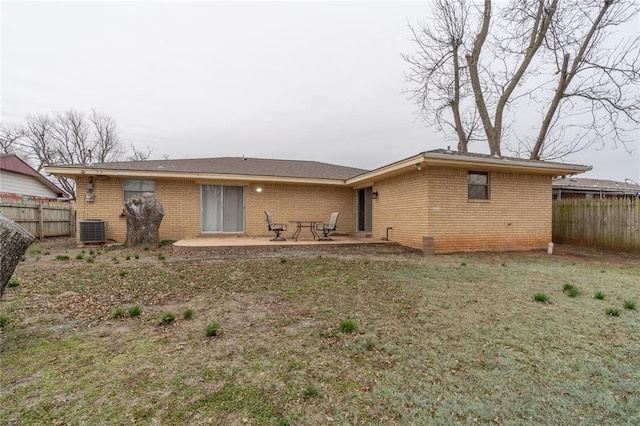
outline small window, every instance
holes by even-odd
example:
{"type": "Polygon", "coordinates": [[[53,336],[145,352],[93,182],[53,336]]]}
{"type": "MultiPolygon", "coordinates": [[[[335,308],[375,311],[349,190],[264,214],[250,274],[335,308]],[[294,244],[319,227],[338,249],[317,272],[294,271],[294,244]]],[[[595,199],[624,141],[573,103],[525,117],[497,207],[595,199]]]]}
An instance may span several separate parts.
{"type": "Polygon", "coordinates": [[[124,200],[125,202],[134,196],[143,194],[144,193],[155,193],[155,182],[152,180],[124,180],[124,200]]]}
{"type": "Polygon", "coordinates": [[[469,171],[468,174],[468,200],[489,200],[489,176],[487,172],[473,172],[469,171]]]}

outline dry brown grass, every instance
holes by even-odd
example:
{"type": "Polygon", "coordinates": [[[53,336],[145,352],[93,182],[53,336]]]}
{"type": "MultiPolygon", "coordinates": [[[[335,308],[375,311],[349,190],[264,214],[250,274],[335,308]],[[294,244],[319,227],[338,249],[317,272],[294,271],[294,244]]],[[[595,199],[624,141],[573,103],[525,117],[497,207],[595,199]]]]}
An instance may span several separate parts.
{"type": "Polygon", "coordinates": [[[196,255],[177,257],[167,248],[156,250],[101,249],[94,264],[75,258],[81,251],[64,239],[34,244],[16,272],[21,286],[9,289],[0,304],[0,313],[10,321],[0,332],[1,387],[0,424],[140,423],[145,424],[388,424],[462,423],[631,424],[640,423],[640,312],[623,309],[619,318],[607,316],[604,309],[640,298],[640,265],[635,258],[586,252],[564,253],[552,257],[541,253],[465,254],[424,258],[412,253],[397,254],[344,248],[331,251],[280,252],[218,256],[196,255]],[[113,310],[139,305],[143,313],[137,318],[112,319],[113,310]],[[577,298],[567,298],[561,289],[568,282],[582,290],[577,298]],[[355,333],[341,333],[339,324],[348,318],[357,325],[355,333]],[[216,320],[221,325],[217,337],[206,337],[206,326],[216,320]],[[539,291],[550,296],[550,304],[535,303],[532,296],[539,291]],[[176,315],[174,323],[162,326],[161,315],[170,311],[176,315]],[[599,290],[606,291],[606,302],[590,297],[599,290]],[[69,255],[70,261],[55,261],[56,255],[69,255]],[[193,309],[192,319],[182,318],[186,309],[193,309]]]}

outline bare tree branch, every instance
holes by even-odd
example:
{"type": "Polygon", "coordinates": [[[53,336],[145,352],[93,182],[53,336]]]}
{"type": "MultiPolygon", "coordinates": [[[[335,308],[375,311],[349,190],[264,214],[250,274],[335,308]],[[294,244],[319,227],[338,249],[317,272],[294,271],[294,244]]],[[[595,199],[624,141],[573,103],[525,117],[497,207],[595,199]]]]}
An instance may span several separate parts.
{"type": "Polygon", "coordinates": [[[417,53],[402,56],[411,66],[411,70],[407,75],[407,80],[417,85],[416,89],[409,92],[410,96],[419,106],[427,123],[444,131],[447,136],[453,131],[456,136],[459,152],[467,152],[469,143],[473,142],[473,136],[478,127],[477,114],[463,112],[467,109],[467,100],[471,92],[467,86],[467,74],[462,58],[464,54],[461,50],[464,46],[468,24],[469,4],[467,0],[433,0],[432,11],[434,18],[432,26],[422,25],[419,30],[409,26],[418,49],[417,53]]]}
{"type": "Polygon", "coordinates": [[[19,128],[15,127],[0,125],[0,153],[8,154],[19,153],[21,152],[22,145],[21,144],[22,133],[19,128]]]}
{"type": "Polygon", "coordinates": [[[53,141],[51,135],[53,131],[53,123],[51,119],[48,115],[39,114],[35,115],[28,115],[22,131],[26,145],[29,150],[30,158],[35,164],[36,171],[41,171],[45,164],[55,164],[55,153],[53,149],[53,141]]]}
{"type": "Polygon", "coordinates": [[[124,152],[119,136],[119,132],[115,120],[111,117],[103,113],[92,110],[89,120],[93,128],[93,134],[91,143],[93,156],[93,161],[100,163],[116,160],[122,158],[124,152]]]}
{"type": "Polygon", "coordinates": [[[144,161],[149,159],[151,155],[152,150],[149,145],[147,145],[141,149],[136,148],[132,143],[130,146],[131,150],[131,154],[126,157],[127,161],[144,161]]]}

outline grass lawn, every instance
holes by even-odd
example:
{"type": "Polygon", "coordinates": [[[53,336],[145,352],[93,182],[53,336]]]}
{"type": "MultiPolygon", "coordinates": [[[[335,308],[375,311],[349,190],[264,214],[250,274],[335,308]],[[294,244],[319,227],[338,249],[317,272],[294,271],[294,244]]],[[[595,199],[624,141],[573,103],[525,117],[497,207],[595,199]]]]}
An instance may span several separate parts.
{"type": "Polygon", "coordinates": [[[241,424],[264,425],[481,423],[486,424],[640,424],[640,310],[630,309],[630,302],[640,303],[640,261],[626,255],[579,253],[558,246],[554,257],[541,252],[464,254],[424,257],[417,254],[346,248],[231,255],[174,255],[170,249],[77,248],[67,239],[32,244],[14,275],[15,282],[0,301],[0,382],[0,424],[241,424]],[[534,301],[536,293],[548,297],[547,303],[534,301]],[[569,283],[578,293],[569,295],[569,283]]]}

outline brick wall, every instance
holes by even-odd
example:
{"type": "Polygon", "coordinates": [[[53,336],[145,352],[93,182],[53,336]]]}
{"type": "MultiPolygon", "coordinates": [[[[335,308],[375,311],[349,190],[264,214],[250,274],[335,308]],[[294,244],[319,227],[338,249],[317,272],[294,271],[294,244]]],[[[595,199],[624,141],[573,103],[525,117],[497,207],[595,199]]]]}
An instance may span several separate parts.
{"type": "MultiPolygon", "coordinates": [[[[94,202],[86,202],[87,187],[90,177],[86,175],[76,177],[76,216],[78,223],[76,229],[80,229],[79,222],[90,219],[101,219],[107,221],[107,238],[121,242],[125,241],[126,229],[126,224],[124,218],[119,217],[123,210],[123,199],[122,180],[110,177],[105,180],[93,177],[93,186],[94,202]]],[[[80,239],[80,233],[77,231],[77,238],[80,239]]]]}
{"type": "MultiPolygon", "coordinates": [[[[376,182],[373,186],[380,196],[372,202],[372,237],[378,239],[385,238],[387,226],[394,228],[389,232],[390,240],[407,246],[423,249],[423,237],[432,237],[435,253],[482,250],[510,250],[544,248],[551,240],[552,208],[551,177],[547,176],[490,172],[490,200],[472,201],[467,200],[467,169],[424,168],[376,182]]],[[[245,186],[246,224],[246,236],[269,236],[263,211],[271,211],[274,221],[288,224],[287,238],[296,228],[289,220],[328,220],[332,211],[341,211],[337,232],[353,234],[355,223],[355,192],[353,188],[328,186],[245,182],[223,182],[187,180],[156,180],[156,196],[166,211],[160,230],[161,239],[195,238],[201,236],[200,202],[200,184],[245,186]]],[[[94,178],[94,203],[85,202],[88,175],[77,178],[77,220],[102,219],[108,221],[107,238],[122,243],[126,237],[126,219],[120,216],[123,210],[123,179],[111,177],[105,180],[94,178]]],[[[302,234],[302,238],[310,238],[308,231],[302,234]]]]}
{"type": "MultiPolygon", "coordinates": [[[[201,228],[200,223],[200,210],[201,206],[200,195],[200,185],[193,180],[161,180],[155,179],[155,195],[159,202],[163,205],[164,211],[164,216],[160,228],[160,238],[177,240],[184,238],[194,238],[200,235],[201,228]]],[[[123,238],[122,241],[126,240],[126,220],[124,220],[123,238]]],[[[122,201],[122,185],[120,189],[122,201]]]]}
{"type": "Polygon", "coordinates": [[[467,169],[431,168],[429,172],[429,215],[427,235],[434,237],[435,253],[456,251],[489,250],[519,250],[539,248],[545,248],[551,240],[552,214],[551,177],[547,176],[494,172],[490,172],[490,200],[467,200],[467,169]]]}
{"type": "Polygon", "coordinates": [[[552,209],[551,176],[490,172],[490,200],[469,201],[467,195],[467,170],[435,167],[407,173],[403,175],[374,183],[374,187],[379,193],[379,198],[373,201],[373,238],[384,238],[387,226],[391,226],[390,239],[411,247],[423,249],[423,237],[433,237],[434,253],[487,250],[516,250],[545,248],[551,240],[552,209]]]}
{"type": "Polygon", "coordinates": [[[386,238],[386,227],[393,227],[389,232],[389,239],[410,247],[421,248],[422,238],[427,232],[428,206],[428,187],[427,174],[425,170],[419,171],[415,170],[396,177],[376,182],[373,187],[378,193],[378,198],[372,201],[372,237],[376,239],[386,238]]]}
{"type": "MultiPolygon", "coordinates": [[[[265,236],[272,235],[267,229],[264,211],[270,211],[275,222],[288,224],[288,231],[284,233],[285,238],[293,233],[296,224],[287,223],[290,220],[315,220],[328,221],[332,212],[336,211],[340,212],[337,227],[337,233],[353,233],[355,222],[355,197],[353,188],[343,187],[326,187],[314,185],[301,185],[252,183],[245,189],[246,209],[246,229],[248,235],[254,235],[265,236]],[[257,192],[257,188],[261,188],[262,192],[257,192]]],[[[310,232],[303,232],[300,238],[311,237],[310,232]]]]}
{"type": "MultiPolygon", "coordinates": [[[[164,216],[160,229],[161,239],[195,238],[201,236],[201,210],[200,190],[201,184],[244,186],[246,211],[245,220],[246,236],[267,236],[271,235],[267,229],[264,211],[269,209],[275,221],[287,223],[289,229],[284,236],[292,235],[296,225],[288,223],[289,220],[328,220],[333,211],[341,211],[338,223],[338,232],[352,233],[354,229],[354,200],[353,189],[349,188],[283,184],[210,181],[204,182],[192,180],[169,180],[155,179],[155,196],[164,207],[164,216]]],[[[93,186],[94,202],[85,201],[90,176],[80,176],[77,180],[77,220],[100,219],[107,221],[107,238],[119,242],[124,242],[126,238],[126,219],[120,216],[124,209],[123,194],[123,179],[111,177],[104,179],[93,178],[93,186]]],[[[312,237],[310,233],[303,232],[301,238],[312,237]]],[[[208,236],[217,234],[203,234],[208,236]]]]}

